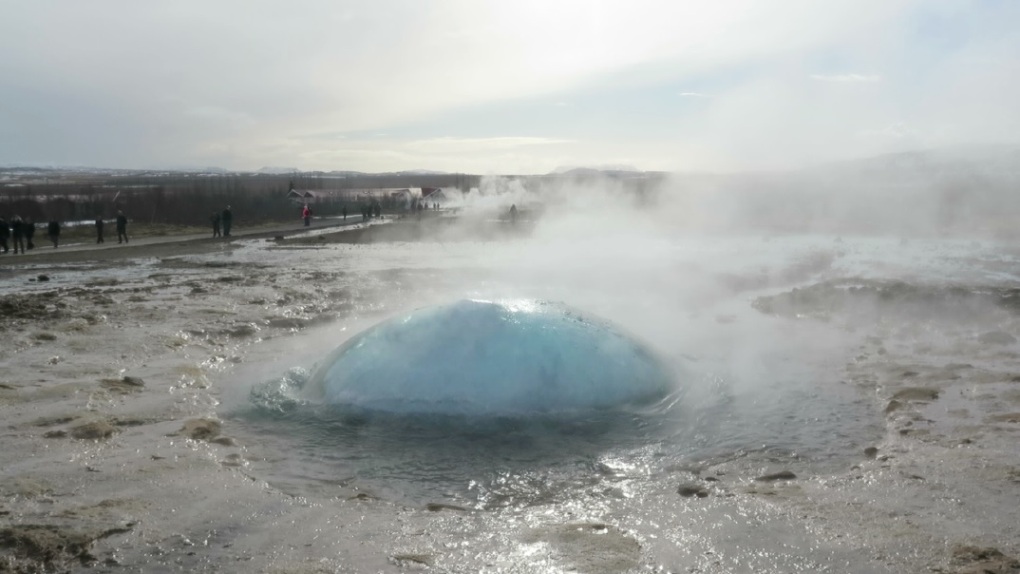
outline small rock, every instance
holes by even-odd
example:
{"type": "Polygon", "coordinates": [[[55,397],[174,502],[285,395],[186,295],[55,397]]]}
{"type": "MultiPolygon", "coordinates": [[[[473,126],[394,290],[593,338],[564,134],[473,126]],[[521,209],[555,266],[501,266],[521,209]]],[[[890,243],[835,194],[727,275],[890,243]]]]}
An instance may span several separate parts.
{"type": "Polygon", "coordinates": [[[238,446],[238,441],[231,437],[224,436],[220,436],[207,441],[213,443],[224,446],[228,446],[232,447],[234,446],[238,446]]]}
{"type": "Polygon", "coordinates": [[[793,472],[786,470],[775,473],[765,475],[755,478],[756,481],[766,482],[770,482],[780,480],[793,480],[797,478],[797,477],[793,472]]]}
{"type": "Polygon", "coordinates": [[[194,440],[203,440],[207,441],[212,439],[219,435],[221,430],[221,424],[218,420],[200,418],[202,419],[192,419],[185,421],[181,430],[175,434],[182,435],[194,440]]]}
{"type": "Polygon", "coordinates": [[[953,563],[965,567],[957,572],[961,574],[1015,574],[1020,571],[1020,560],[1003,554],[1000,550],[990,547],[983,548],[969,545],[957,545],[952,552],[953,563]]]}
{"type": "Polygon", "coordinates": [[[894,400],[889,401],[884,411],[887,415],[900,409],[904,405],[900,401],[894,400]]]}
{"type": "Polygon", "coordinates": [[[122,394],[128,394],[140,392],[145,383],[139,378],[126,376],[119,379],[100,379],[100,385],[109,390],[122,394]]]}
{"type": "Polygon", "coordinates": [[[873,459],[877,457],[878,451],[878,447],[868,447],[864,449],[864,453],[867,458],[873,459]]]}
{"type": "Polygon", "coordinates": [[[463,507],[459,506],[441,503],[428,503],[425,508],[429,511],[436,512],[446,510],[465,512],[468,510],[463,507]]]}
{"type": "Polygon", "coordinates": [[[252,324],[242,324],[226,331],[228,335],[239,338],[252,336],[258,333],[258,328],[252,324]]]}
{"type": "Polygon", "coordinates": [[[45,432],[43,435],[44,438],[65,438],[69,433],[65,430],[54,430],[45,432]]]}
{"type": "Polygon", "coordinates": [[[144,382],[141,378],[130,376],[124,376],[121,380],[125,385],[140,387],[144,386],[144,382]]]}
{"type": "Polygon", "coordinates": [[[49,276],[45,274],[39,274],[36,279],[41,282],[46,282],[50,280],[49,276]]]}
{"type": "Polygon", "coordinates": [[[398,563],[403,562],[408,562],[427,566],[431,566],[433,563],[433,559],[431,555],[423,554],[397,554],[392,556],[393,561],[398,563]]]}
{"type": "Polygon", "coordinates": [[[703,487],[699,485],[691,483],[686,484],[679,485],[677,492],[680,496],[687,497],[691,497],[704,498],[708,496],[709,492],[703,487]]]}
{"type": "Polygon", "coordinates": [[[90,440],[96,440],[109,438],[119,430],[115,427],[105,420],[97,420],[84,423],[73,427],[70,431],[71,436],[77,439],[90,440]]]}
{"type": "Polygon", "coordinates": [[[930,388],[920,387],[908,387],[896,392],[892,397],[893,400],[909,401],[932,401],[937,399],[939,395],[938,390],[930,388]]]}

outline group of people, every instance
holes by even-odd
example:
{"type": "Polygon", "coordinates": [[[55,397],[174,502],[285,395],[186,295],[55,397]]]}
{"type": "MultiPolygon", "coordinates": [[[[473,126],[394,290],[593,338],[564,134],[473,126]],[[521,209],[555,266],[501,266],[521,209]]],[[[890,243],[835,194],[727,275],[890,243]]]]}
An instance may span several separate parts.
{"type": "Polygon", "coordinates": [[[33,249],[35,246],[33,240],[35,229],[35,224],[30,220],[24,220],[19,216],[14,216],[9,224],[5,219],[0,218],[0,249],[4,254],[8,253],[10,248],[9,241],[13,244],[15,254],[19,253],[25,253],[26,249],[33,249]]]}
{"type": "MultiPolygon", "coordinates": [[[[14,216],[10,223],[0,217],[0,252],[7,254],[12,243],[15,254],[22,253],[35,248],[34,239],[36,225],[31,219],[23,220],[18,216],[14,216]]],[[[61,227],[59,221],[51,220],[47,226],[48,235],[53,244],[54,248],[58,247],[61,227]]]]}
{"type": "Polygon", "coordinates": [[[232,224],[232,214],[231,207],[227,206],[222,212],[214,212],[210,217],[213,229],[213,238],[220,237],[229,237],[230,235],[232,224]]]}
{"type": "MultiPolygon", "coordinates": [[[[126,231],[128,222],[127,218],[121,210],[118,210],[115,221],[117,234],[118,234],[118,243],[128,243],[128,236],[126,231]]],[[[100,216],[95,221],[95,225],[97,236],[97,243],[104,243],[104,220],[100,216]]]]}
{"type": "MultiPolygon", "coordinates": [[[[23,220],[20,216],[14,216],[10,222],[0,217],[0,252],[7,254],[12,246],[15,254],[22,253],[35,248],[34,238],[36,227],[35,223],[30,219],[23,220]]],[[[46,227],[48,237],[55,248],[59,247],[59,240],[62,227],[59,220],[54,219],[49,221],[46,227]]],[[[118,243],[125,243],[129,240],[126,231],[127,225],[127,218],[122,211],[117,211],[116,226],[118,237],[118,243]]],[[[97,237],[97,243],[104,243],[104,221],[100,216],[95,222],[97,237]]]]}
{"type": "Polygon", "coordinates": [[[377,218],[381,217],[382,211],[382,206],[377,200],[369,204],[364,204],[361,206],[362,220],[367,221],[373,217],[377,218]]]}

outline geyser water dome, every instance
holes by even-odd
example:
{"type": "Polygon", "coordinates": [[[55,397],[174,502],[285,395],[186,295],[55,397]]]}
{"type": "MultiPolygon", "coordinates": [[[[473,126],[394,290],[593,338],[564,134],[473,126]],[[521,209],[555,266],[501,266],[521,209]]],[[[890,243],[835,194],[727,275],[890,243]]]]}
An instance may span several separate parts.
{"type": "Polygon", "coordinates": [[[674,374],[649,348],[604,321],[586,316],[562,304],[519,300],[500,302],[462,300],[451,304],[425,308],[383,322],[351,338],[328,357],[304,387],[307,398],[333,404],[398,413],[427,413],[469,415],[524,415],[603,409],[661,399],[674,389],[674,374]]]}

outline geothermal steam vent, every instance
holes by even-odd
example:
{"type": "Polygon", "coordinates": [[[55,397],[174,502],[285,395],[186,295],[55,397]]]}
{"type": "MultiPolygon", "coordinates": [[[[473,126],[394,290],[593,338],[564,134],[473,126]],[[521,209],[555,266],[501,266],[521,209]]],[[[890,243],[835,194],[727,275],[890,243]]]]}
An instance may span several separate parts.
{"type": "Polygon", "coordinates": [[[379,324],[351,338],[328,357],[305,387],[312,399],[340,405],[401,413],[428,413],[482,415],[522,415],[609,408],[625,404],[656,400],[672,391],[672,373],[649,349],[605,322],[585,316],[561,304],[530,301],[497,302],[464,300],[447,305],[421,309],[379,324]]]}

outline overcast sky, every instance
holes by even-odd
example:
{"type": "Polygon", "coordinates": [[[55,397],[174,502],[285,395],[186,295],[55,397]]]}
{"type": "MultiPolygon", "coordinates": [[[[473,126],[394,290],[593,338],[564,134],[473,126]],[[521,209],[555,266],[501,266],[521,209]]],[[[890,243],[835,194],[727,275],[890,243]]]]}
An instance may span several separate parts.
{"type": "Polygon", "coordinates": [[[561,166],[624,166],[653,170],[716,170],[782,168],[908,149],[1017,142],[1020,127],[1020,3],[1009,0],[791,0],[729,1],[631,0],[309,0],[279,1],[0,0],[0,165],[81,165],[128,168],[216,166],[236,170],[280,165],[302,169],[381,171],[420,169],[482,173],[543,173],[561,166]]]}

